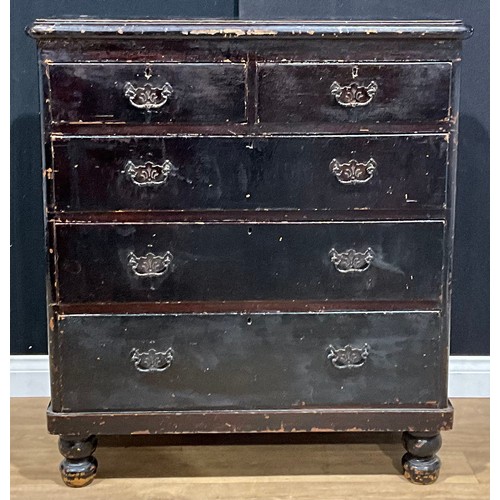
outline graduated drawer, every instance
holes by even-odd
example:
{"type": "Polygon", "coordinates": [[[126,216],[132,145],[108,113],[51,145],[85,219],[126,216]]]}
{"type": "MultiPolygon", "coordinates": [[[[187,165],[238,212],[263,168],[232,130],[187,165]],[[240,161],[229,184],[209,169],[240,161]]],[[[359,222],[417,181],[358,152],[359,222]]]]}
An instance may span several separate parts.
{"type": "Polygon", "coordinates": [[[414,209],[441,209],[446,205],[447,135],[378,136],[355,136],[244,138],[216,137],[124,137],[114,138],[84,137],[54,138],[52,151],[54,156],[54,209],[62,211],[247,209],[395,209],[408,211],[414,209]]]}
{"type": "Polygon", "coordinates": [[[439,313],[380,312],[375,313],[235,314],[167,315],[88,315],[60,317],[56,357],[57,371],[53,373],[55,392],[53,396],[54,411],[129,410],[173,410],[221,408],[249,409],[282,408],[427,405],[435,407],[443,403],[445,383],[440,351],[441,323],[439,313]]]}
{"type": "Polygon", "coordinates": [[[53,123],[121,123],[134,124],[178,122],[183,123],[220,123],[245,121],[245,64],[231,63],[212,64],[208,63],[158,64],[153,65],[121,63],[49,64],[48,69],[51,119],[53,123]]]}
{"type": "Polygon", "coordinates": [[[112,302],[262,300],[440,300],[443,258],[443,221],[432,222],[360,223],[147,223],[94,223],[56,224],[57,298],[63,303],[112,302]]]}
{"type": "Polygon", "coordinates": [[[437,122],[446,119],[449,114],[451,63],[443,62],[427,63],[388,63],[324,64],[312,63],[258,64],[258,117],[260,122],[292,123],[355,123],[372,124],[382,122],[408,123],[437,122]]]}

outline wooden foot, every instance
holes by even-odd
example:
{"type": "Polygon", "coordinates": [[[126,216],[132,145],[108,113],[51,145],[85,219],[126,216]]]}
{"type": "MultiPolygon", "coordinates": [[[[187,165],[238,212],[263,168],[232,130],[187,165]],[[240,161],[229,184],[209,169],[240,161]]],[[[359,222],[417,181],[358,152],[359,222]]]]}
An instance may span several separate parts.
{"type": "Polygon", "coordinates": [[[66,485],[72,487],[82,487],[90,484],[96,475],[97,467],[97,460],[92,455],[96,448],[97,444],[97,440],[95,436],[91,436],[86,439],[59,436],[59,451],[65,457],[60,466],[61,477],[66,485]]]}
{"type": "Polygon", "coordinates": [[[407,453],[402,457],[403,472],[404,476],[413,483],[425,485],[434,483],[438,478],[441,465],[441,461],[435,453],[440,449],[442,442],[440,434],[418,433],[413,433],[405,432],[403,435],[403,443],[407,453]]]}

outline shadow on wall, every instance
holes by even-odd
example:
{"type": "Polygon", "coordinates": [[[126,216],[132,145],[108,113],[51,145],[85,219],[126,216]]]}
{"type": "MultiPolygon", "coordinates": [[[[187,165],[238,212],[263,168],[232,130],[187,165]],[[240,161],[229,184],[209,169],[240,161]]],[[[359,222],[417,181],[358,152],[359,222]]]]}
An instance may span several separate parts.
{"type": "Polygon", "coordinates": [[[11,353],[47,353],[47,343],[45,331],[46,319],[45,288],[45,262],[42,181],[40,130],[40,118],[37,113],[20,115],[12,122],[11,131],[11,330],[23,335],[11,335],[11,353]]]}

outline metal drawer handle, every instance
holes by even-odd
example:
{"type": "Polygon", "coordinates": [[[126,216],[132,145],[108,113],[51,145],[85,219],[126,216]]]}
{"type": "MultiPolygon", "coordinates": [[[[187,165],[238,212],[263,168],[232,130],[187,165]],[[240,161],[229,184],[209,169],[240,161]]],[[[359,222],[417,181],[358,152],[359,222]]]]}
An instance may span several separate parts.
{"type": "Polygon", "coordinates": [[[330,249],[329,255],[337,270],[342,273],[355,272],[362,272],[367,270],[370,266],[375,257],[373,250],[369,247],[365,252],[358,252],[353,249],[348,249],[347,251],[340,253],[334,248],[330,249]]]}
{"type": "Polygon", "coordinates": [[[168,251],[163,255],[156,255],[150,252],[143,256],[137,256],[133,253],[130,254],[128,260],[128,264],[135,275],[142,277],[151,277],[160,276],[166,273],[173,259],[173,255],[168,251]]]}
{"type": "Polygon", "coordinates": [[[173,359],[173,349],[169,348],[164,352],[157,351],[153,348],[146,352],[140,352],[138,348],[134,348],[131,353],[131,360],[134,364],[137,370],[141,372],[159,372],[164,371],[171,366],[173,359]]]}
{"type": "Polygon", "coordinates": [[[126,82],[124,86],[124,92],[130,103],[135,107],[148,110],[157,109],[166,104],[173,91],[172,86],[167,82],[161,87],[153,87],[151,84],[147,83],[142,86],[135,86],[130,82],[126,82]]]}
{"type": "Polygon", "coordinates": [[[330,92],[335,98],[338,104],[345,107],[359,107],[368,105],[372,100],[375,95],[378,88],[378,85],[372,80],[368,86],[358,85],[355,81],[345,86],[342,86],[335,80],[330,87],[330,92]]]}
{"type": "Polygon", "coordinates": [[[124,171],[130,178],[134,184],[141,186],[149,186],[165,184],[167,181],[169,174],[174,167],[170,161],[166,160],[162,165],[148,161],[141,165],[135,165],[132,161],[128,161],[125,167],[124,171]]]}
{"type": "Polygon", "coordinates": [[[370,351],[369,345],[365,343],[362,348],[355,348],[349,344],[342,348],[334,348],[331,344],[327,350],[327,359],[330,360],[333,366],[339,369],[343,369],[347,368],[349,369],[361,367],[365,362],[369,355],[370,351]]]}
{"type": "Polygon", "coordinates": [[[340,183],[352,185],[366,183],[372,178],[376,170],[377,165],[374,159],[370,158],[365,164],[352,159],[346,163],[340,163],[335,157],[330,164],[330,170],[336,177],[340,183]]]}

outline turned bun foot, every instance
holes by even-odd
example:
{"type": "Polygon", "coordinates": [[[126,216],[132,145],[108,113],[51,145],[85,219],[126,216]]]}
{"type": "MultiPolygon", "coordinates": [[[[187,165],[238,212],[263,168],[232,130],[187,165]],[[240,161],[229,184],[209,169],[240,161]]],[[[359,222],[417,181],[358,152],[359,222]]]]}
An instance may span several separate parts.
{"type": "Polygon", "coordinates": [[[440,434],[416,433],[405,432],[403,435],[403,443],[407,452],[402,458],[403,474],[410,482],[423,485],[432,484],[438,479],[441,465],[441,462],[436,453],[440,448],[442,443],[440,434]]]}
{"type": "Polygon", "coordinates": [[[418,458],[407,452],[402,458],[403,472],[404,476],[412,483],[425,485],[434,483],[438,478],[441,464],[440,459],[436,456],[428,458],[418,458]]]}
{"type": "Polygon", "coordinates": [[[86,459],[80,460],[76,460],[64,459],[60,465],[60,470],[62,479],[67,486],[74,487],[82,487],[91,483],[96,475],[97,467],[97,461],[95,457],[91,456],[86,459]]]}
{"type": "Polygon", "coordinates": [[[97,444],[97,440],[95,435],[85,439],[77,438],[61,437],[59,439],[59,449],[64,458],[60,465],[61,477],[66,485],[72,487],[82,487],[91,483],[95,476],[97,471],[97,460],[92,455],[96,448],[97,444]]]}

